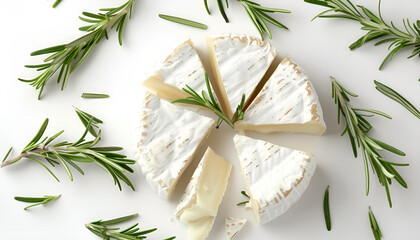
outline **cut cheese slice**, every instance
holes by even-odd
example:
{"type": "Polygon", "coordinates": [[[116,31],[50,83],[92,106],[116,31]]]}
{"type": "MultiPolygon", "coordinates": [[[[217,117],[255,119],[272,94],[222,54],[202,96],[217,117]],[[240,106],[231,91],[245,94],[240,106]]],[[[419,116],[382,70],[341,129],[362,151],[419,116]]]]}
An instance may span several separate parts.
{"type": "Polygon", "coordinates": [[[270,44],[257,38],[243,35],[224,35],[222,36],[208,37],[208,50],[211,64],[218,88],[220,90],[222,106],[228,117],[231,118],[241,100],[243,93],[247,97],[245,104],[246,106],[250,100],[250,96],[256,95],[256,87],[263,77],[277,54],[277,49],[270,44]]]}
{"type": "Polygon", "coordinates": [[[247,220],[245,219],[229,217],[227,217],[226,220],[226,228],[227,240],[232,240],[244,226],[246,224],[247,220]]]}
{"type": "Polygon", "coordinates": [[[231,165],[218,155],[210,148],[208,148],[194,173],[181,201],[176,209],[175,216],[181,221],[189,225],[188,234],[190,240],[204,240],[209,233],[212,226],[224,194],[226,190],[231,169],[231,165]]]}
{"type": "Polygon", "coordinates": [[[260,140],[253,139],[242,135],[235,135],[234,140],[238,153],[243,176],[245,180],[247,188],[247,192],[250,197],[250,204],[254,212],[257,223],[263,224],[271,221],[278,217],[289,209],[301,196],[306,189],[316,168],[316,163],[312,155],[304,152],[275,145],[271,143],[260,140]]]}
{"type": "Polygon", "coordinates": [[[215,126],[214,120],[176,106],[160,99],[148,92],[145,95],[142,111],[139,130],[137,134],[138,141],[137,148],[137,154],[138,162],[148,182],[157,193],[161,197],[169,198],[180,177],[195,155],[200,146],[215,126]]]}
{"type": "Polygon", "coordinates": [[[151,92],[155,95],[165,100],[170,101],[181,98],[185,98],[189,95],[181,90],[187,85],[200,94],[202,90],[206,90],[205,77],[205,71],[201,61],[195,49],[191,40],[187,40],[178,46],[166,59],[163,63],[158,66],[153,76],[150,77],[143,82],[143,85],[151,92]]]}
{"type": "Polygon", "coordinates": [[[326,130],[326,126],[323,117],[322,109],[315,90],[301,68],[288,57],[284,58],[268,81],[252,103],[245,112],[243,120],[236,122],[235,128],[240,131],[253,131],[265,133],[274,132],[288,132],[307,133],[321,135],[326,130]]]}

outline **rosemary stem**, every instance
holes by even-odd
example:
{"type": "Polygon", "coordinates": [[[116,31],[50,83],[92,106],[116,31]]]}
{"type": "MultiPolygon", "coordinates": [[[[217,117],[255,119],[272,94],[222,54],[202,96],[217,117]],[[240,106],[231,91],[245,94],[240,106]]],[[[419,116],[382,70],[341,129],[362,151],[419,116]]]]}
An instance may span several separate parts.
{"type": "Polygon", "coordinates": [[[67,147],[58,147],[54,148],[48,147],[44,148],[44,147],[42,148],[37,148],[33,150],[25,152],[20,153],[20,154],[4,162],[0,165],[0,168],[10,165],[16,162],[25,157],[27,157],[31,155],[33,153],[41,153],[50,152],[54,150],[59,150],[64,151],[62,150],[67,150],[67,147]]]}

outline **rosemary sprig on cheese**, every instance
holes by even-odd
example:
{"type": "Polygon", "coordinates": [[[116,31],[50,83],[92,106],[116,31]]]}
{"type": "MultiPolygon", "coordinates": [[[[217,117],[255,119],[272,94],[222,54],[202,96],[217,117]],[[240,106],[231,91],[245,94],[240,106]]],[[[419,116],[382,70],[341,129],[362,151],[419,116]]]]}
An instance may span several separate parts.
{"type": "Polygon", "coordinates": [[[420,19],[415,23],[410,23],[409,19],[403,19],[404,30],[402,30],[396,27],[392,21],[389,24],[383,19],[380,7],[381,2],[379,0],[378,15],[376,15],[364,6],[358,5],[356,6],[349,0],[345,2],[341,0],[305,0],[305,2],[329,8],[328,10],[322,12],[313,18],[339,18],[348,19],[359,22],[362,26],[361,29],[368,32],[348,47],[352,50],[360,47],[366,43],[379,38],[384,38],[376,42],[375,46],[381,44],[390,42],[388,55],[384,59],[379,69],[382,69],[386,62],[391,60],[396,53],[403,49],[412,49],[412,54],[407,58],[411,58],[417,55],[420,57],[420,19]]]}
{"type": "Polygon", "coordinates": [[[364,109],[352,108],[349,104],[350,100],[349,96],[353,97],[357,97],[359,96],[349,91],[340,85],[335,79],[331,77],[332,89],[332,96],[338,108],[338,123],[340,123],[340,116],[343,115],[345,122],[345,128],[342,134],[343,135],[347,133],[353,150],[354,155],[356,158],[358,153],[357,148],[361,151],[364,162],[366,182],[366,195],[369,195],[369,164],[373,172],[373,173],[377,175],[379,183],[385,188],[390,208],[392,207],[392,203],[388,184],[390,184],[394,178],[399,184],[405,188],[407,188],[407,184],[395,168],[393,166],[408,166],[408,164],[403,164],[387,161],[380,154],[380,152],[386,150],[400,156],[405,156],[405,153],[383,142],[368,136],[368,134],[372,127],[366,118],[371,117],[375,114],[383,116],[392,119],[389,115],[379,111],[370,109],[364,109]]]}
{"type": "Polygon", "coordinates": [[[184,25],[193,27],[201,29],[207,29],[207,25],[194,21],[178,17],[168,15],[160,14],[158,16],[163,19],[169,21],[177,23],[184,25]]]}
{"type": "Polygon", "coordinates": [[[70,74],[81,64],[100,40],[104,38],[108,38],[108,31],[116,27],[117,32],[120,45],[122,45],[122,36],[124,27],[127,19],[131,17],[132,10],[135,0],[129,0],[119,7],[111,8],[106,8],[100,9],[101,13],[95,14],[87,12],[83,12],[83,17],[78,17],[83,21],[89,24],[78,29],[87,32],[85,35],[69,43],[55,46],[39,50],[31,53],[31,56],[48,55],[41,64],[35,65],[24,65],[28,68],[33,68],[41,72],[37,77],[27,80],[19,78],[19,80],[28,83],[39,91],[38,99],[40,99],[44,89],[49,79],[58,71],[57,83],[61,83],[61,90],[64,90],[68,83],[70,74]]]}
{"type": "Polygon", "coordinates": [[[412,104],[400,94],[391,88],[382,83],[379,82],[375,80],[374,82],[376,86],[375,88],[380,92],[386,96],[400,104],[413,114],[415,116],[420,119],[420,111],[412,104]]]}
{"type": "Polygon", "coordinates": [[[45,204],[60,198],[61,195],[45,195],[42,197],[20,197],[18,196],[14,197],[15,200],[28,203],[34,203],[24,208],[24,210],[26,210],[32,207],[45,204]]]}
{"type": "Polygon", "coordinates": [[[241,202],[236,205],[239,206],[244,205],[249,203],[250,196],[249,198],[249,195],[245,192],[247,191],[241,191],[241,194],[247,198],[249,200],[241,202]]]}
{"type": "Polygon", "coordinates": [[[382,234],[376,219],[374,215],[370,206],[368,212],[370,224],[372,232],[374,236],[375,240],[381,240],[382,236],[382,234]]]}
{"type": "Polygon", "coordinates": [[[73,143],[64,141],[53,143],[64,131],[63,130],[50,137],[42,138],[47,127],[49,121],[47,117],[41,127],[35,136],[25,147],[20,154],[2,163],[0,167],[4,167],[15,163],[25,158],[33,161],[44,167],[58,182],[59,180],[56,176],[40,159],[44,159],[49,164],[53,167],[57,165],[62,165],[71,181],[73,181],[73,175],[70,169],[70,165],[84,176],[84,172],[76,163],[95,163],[101,167],[112,176],[114,183],[118,186],[120,190],[122,189],[120,181],[121,180],[134,190],[134,186],[124,173],[127,171],[131,173],[134,171],[128,166],[135,164],[135,160],[127,159],[126,156],[115,152],[123,150],[119,147],[95,147],[101,140],[101,130],[93,140],[87,142],[85,139],[93,120],[91,119],[80,139],[73,143]]]}
{"type": "MultiPolygon", "coordinates": [[[[146,235],[151,233],[157,230],[157,228],[154,228],[140,231],[140,228],[138,227],[139,223],[134,224],[127,228],[122,230],[117,227],[111,227],[111,226],[122,223],[126,222],[138,216],[138,214],[133,214],[126,216],[117,218],[103,221],[104,220],[100,220],[96,221],[85,224],[85,227],[90,231],[101,238],[105,240],[113,239],[120,240],[127,240],[144,239],[148,237],[146,235]]],[[[172,240],[177,237],[170,237],[163,240],[172,240]]]]}
{"type": "MultiPolygon", "coordinates": [[[[266,13],[291,13],[290,10],[275,8],[260,6],[262,5],[254,1],[246,0],[237,0],[244,8],[247,14],[254,25],[257,29],[260,34],[262,39],[264,39],[264,33],[267,33],[271,40],[272,35],[267,24],[267,22],[272,24],[280,28],[288,29],[287,27],[266,13]]],[[[222,0],[217,0],[218,8],[226,23],[230,22],[226,14],[222,0]]],[[[209,9],[207,0],[204,0],[204,3],[207,13],[210,14],[210,10],[209,9]]],[[[228,0],[226,0],[227,7],[229,7],[228,0]]]]}
{"type": "Polygon", "coordinates": [[[327,187],[324,194],[323,208],[324,210],[324,216],[327,230],[330,231],[331,231],[331,218],[330,214],[329,199],[329,186],[327,186],[327,187]]]}
{"type": "Polygon", "coordinates": [[[176,103],[192,105],[200,106],[209,109],[215,113],[219,118],[217,127],[224,121],[230,126],[234,129],[234,123],[239,120],[243,119],[244,114],[242,111],[245,101],[245,95],[242,95],[241,103],[238,106],[236,110],[236,117],[232,120],[227,117],[223,112],[218,102],[216,101],[212,92],[209,80],[207,73],[205,73],[205,79],[207,88],[207,92],[202,91],[201,96],[193,89],[187,85],[182,90],[190,95],[183,99],[177,99],[172,101],[172,103],[176,103]]]}

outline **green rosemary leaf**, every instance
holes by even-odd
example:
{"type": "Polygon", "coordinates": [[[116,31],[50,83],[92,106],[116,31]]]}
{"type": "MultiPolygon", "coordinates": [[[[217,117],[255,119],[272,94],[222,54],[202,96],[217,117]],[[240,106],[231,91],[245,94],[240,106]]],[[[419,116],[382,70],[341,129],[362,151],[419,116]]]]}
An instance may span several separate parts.
{"type": "Polygon", "coordinates": [[[388,86],[375,80],[374,81],[377,90],[386,96],[402,105],[404,107],[409,111],[416,117],[420,119],[420,111],[412,104],[400,94],[388,86]]]}
{"type": "Polygon", "coordinates": [[[131,220],[132,219],[137,217],[138,216],[137,212],[136,214],[133,214],[117,218],[109,220],[104,221],[100,221],[98,224],[98,225],[105,226],[113,225],[127,221],[131,220]]]}
{"type": "Polygon", "coordinates": [[[386,38],[378,41],[375,45],[379,45],[388,42],[390,42],[388,55],[383,60],[379,68],[382,69],[387,62],[392,60],[392,59],[400,50],[408,48],[412,49],[412,54],[407,58],[411,58],[417,55],[420,57],[420,30],[418,26],[419,19],[416,23],[411,24],[409,20],[403,20],[405,31],[396,27],[393,22],[389,23],[385,22],[381,13],[381,0],[379,2],[378,15],[376,15],[366,7],[358,5],[357,7],[349,0],[304,0],[308,3],[325,7],[328,9],[315,16],[314,18],[336,18],[349,19],[360,23],[362,30],[367,31],[367,33],[349,46],[351,50],[358,48],[368,42],[383,37],[386,38]]]}
{"type": "Polygon", "coordinates": [[[244,201],[239,203],[238,202],[237,206],[245,205],[250,202],[248,201],[244,201]]]}
{"type": "Polygon", "coordinates": [[[207,29],[207,25],[194,21],[186,19],[173,16],[165,15],[163,14],[159,14],[159,17],[166,20],[181,24],[197,28],[202,29],[207,29]]]}
{"type": "Polygon", "coordinates": [[[13,147],[11,147],[6,154],[2,161],[2,162],[6,161],[6,160],[10,154],[13,149],[13,147]]]}
{"type": "Polygon", "coordinates": [[[103,123],[103,121],[86,112],[83,111],[75,107],[73,107],[76,113],[81,121],[85,127],[86,128],[88,128],[88,131],[93,135],[91,136],[97,137],[97,135],[96,131],[94,127],[98,128],[99,127],[95,124],[99,124],[103,123]],[[90,122],[91,118],[92,120],[90,124],[90,122]]]}
{"type": "Polygon", "coordinates": [[[401,156],[405,156],[405,153],[396,148],[371,137],[367,135],[372,126],[366,119],[364,115],[359,113],[361,111],[368,112],[385,116],[389,116],[381,112],[375,110],[354,108],[350,107],[349,104],[350,100],[347,94],[353,97],[357,96],[344,88],[333,78],[331,76],[332,88],[333,92],[332,97],[337,105],[339,116],[342,115],[345,121],[345,130],[342,132],[348,134],[355,157],[357,157],[357,148],[359,148],[364,161],[366,185],[366,195],[369,195],[369,184],[370,180],[369,175],[369,164],[373,173],[377,175],[379,183],[384,187],[390,207],[392,207],[392,203],[388,184],[391,184],[393,178],[402,186],[406,188],[407,186],[403,179],[393,166],[407,166],[407,164],[402,164],[386,161],[380,154],[380,152],[385,150],[401,156]]]}
{"type": "Polygon", "coordinates": [[[109,95],[107,94],[90,93],[89,93],[84,93],[80,96],[83,98],[109,98],[109,95]]]}
{"type": "Polygon", "coordinates": [[[249,198],[250,198],[248,194],[247,195],[246,191],[241,191],[241,194],[246,197],[249,198]]]}
{"type": "Polygon", "coordinates": [[[56,0],[53,5],[52,7],[54,8],[58,6],[61,2],[63,0],[56,0]]]}
{"type": "Polygon", "coordinates": [[[210,15],[211,14],[208,6],[208,0],[204,0],[204,2],[205,8],[208,14],[210,15]]]}
{"type": "Polygon", "coordinates": [[[24,210],[26,210],[32,207],[45,204],[60,198],[61,195],[54,195],[56,196],[49,195],[45,195],[42,197],[20,197],[18,196],[14,197],[15,200],[28,203],[35,203],[35,204],[25,207],[24,210]]]}
{"type": "Polygon", "coordinates": [[[229,20],[225,12],[225,11],[222,0],[217,0],[218,7],[220,12],[226,23],[230,22],[229,21],[229,20]]]}
{"type": "Polygon", "coordinates": [[[331,219],[330,215],[329,198],[329,186],[327,186],[327,187],[324,194],[324,201],[323,205],[324,211],[324,216],[327,230],[330,231],[331,231],[331,219]]]}
{"type": "Polygon", "coordinates": [[[369,207],[368,213],[371,229],[374,236],[375,240],[380,240],[382,238],[382,234],[377,222],[377,221],[374,215],[370,206],[369,207]]]}

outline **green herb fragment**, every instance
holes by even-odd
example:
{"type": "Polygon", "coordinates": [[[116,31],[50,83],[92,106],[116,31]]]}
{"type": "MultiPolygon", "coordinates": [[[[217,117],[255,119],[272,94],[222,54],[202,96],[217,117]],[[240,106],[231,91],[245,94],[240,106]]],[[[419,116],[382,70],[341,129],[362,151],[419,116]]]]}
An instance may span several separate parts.
{"type": "Polygon", "coordinates": [[[100,128],[96,125],[103,123],[103,121],[95,117],[90,114],[83,111],[75,107],[74,108],[75,111],[85,128],[88,128],[89,133],[93,134],[92,135],[92,136],[97,137],[97,134],[95,128],[100,128]],[[91,124],[88,123],[91,121],[91,124]]]}
{"type": "Polygon", "coordinates": [[[122,45],[122,34],[126,19],[131,17],[132,10],[135,0],[130,0],[118,7],[100,9],[100,13],[96,14],[85,12],[81,13],[85,16],[79,18],[83,21],[89,24],[78,29],[87,32],[85,35],[69,43],[43,49],[31,53],[31,56],[50,54],[50,56],[46,57],[43,64],[35,65],[25,65],[29,68],[35,68],[41,72],[37,77],[27,80],[19,78],[20,81],[28,83],[39,91],[38,99],[40,99],[44,89],[49,79],[58,71],[57,83],[61,83],[61,90],[64,90],[68,83],[71,74],[85,59],[100,40],[104,38],[108,38],[108,30],[115,28],[118,33],[119,44],[122,45]]]}
{"type": "Polygon", "coordinates": [[[362,25],[361,29],[368,32],[351,45],[349,46],[350,50],[358,48],[370,41],[380,38],[383,38],[376,42],[375,46],[390,42],[389,48],[389,52],[378,69],[382,69],[386,62],[390,61],[396,53],[403,49],[407,48],[412,49],[412,54],[407,58],[411,58],[417,55],[420,57],[420,19],[415,23],[411,24],[409,19],[403,19],[403,24],[405,29],[402,30],[396,27],[392,21],[389,24],[385,22],[382,16],[380,7],[381,1],[379,1],[378,11],[378,15],[376,15],[364,6],[357,5],[357,7],[349,0],[347,0],[347,3],[341,0],[305,0],[305,2],[329,8],[328,10],[322,12],[313,18],[338,18],[349,19],[358,22],[362,25]]]}
{"type": "Polygon", "coordinates": [[[207,29],[207,25],[201,23],[186,19],[173,16],[165,15],[163,14],[159,14],[159,17],[166,20],[177,23],[193,27],[201,29],[207,29]]]}
{"type": "Polygon", "coordinates": [[[2,162],[6,161],[6,160],[10,154],[13,149],[13,147],[11,147],[6,154],[2,161],[2,162]]]}
{"type": "Polygon", "coordinates": [[[90,93],[89,93],[84,93],[80,96],[83,98],[109,98],[109,95],[107,94],[90,93]]]}
{"type": "Polygon", "coordinates": [[[257,3],[252,1],[246,0],[238,0],[243,6],[254,25],[257,29],[260,34],[262,39],[264,39],[264,33],[267,33],[270,39],[272,39],[272,34],[268,27],[266,22],[270,23],[280,28],[288,29],[286,26],[277,21],[277,20],[266,14],[266,12],[271,13],[276,13],[274,12],[283,13],[291,13],[290,10],[275,8],[264,7],[257,3]]]}
{"type": "Polygon", "coordinates": [[[389,188],[389,184],[391,184],[394,178],[399,184],[407,189],[407,185],[405,181],[394,167],[395,166],[407,166],[410,164],[403,164],[387,161],[378,153],[385,150],[400,156],[405,156],[405,153],[383,142],[368,136],[369,131],[372,129],[372,125],[368,122],[367,117],[371,117],[376,114],[391,118],[386,114],[376,110],[364,109],[357,109],[349,106],[350,99],[349,96],[354,97],[358,96],[343,87],[333,78],[331,76],[332,92],[332,97],[337,105],[338,109],[338,123],[340,123],[340,116],[343,115],[345,122],[345,128],[342,135],[347,134],[349,138],[355,158],[357,157],[358,147],[360,150],[364,161],[366,185],[366,195],[369,195],[369,164],[373,172],[373,173],[377,175],[379,183],[385,188],[390,208],[392,204],[389,188]],[[364,111],[373,114],[371,115],[362,114],[364,111]]]}
{"type": "Polygon", "coordinates": [[[370,206],[369,207],[369,212],[368,212],[370,224],[375,240],[380,240],[382,238],[382,234],[380,229],[378,225],[375,217],[370,206]]]}
{"type": "Polygon", "coordinates": [[[238,116],[243,118],[244,113],[242,112],[245,99],[245,95],[243,95],[240,103],[237,108],[237,117],[233,120],[229,119],[223,112],[219,104],[215,99],[211,89],[209,80],[207,72],[205,74],[205,78],[207,89],[206,93],[203,89],[201,97],[197,92],[187,85],[185,86],[188,87],[182,90],[190,95],[184,99],[177,99],[172,101],[172,103],[176,103],[192,105],[200,106],[209,109],[215,113],[219,118],[217,128],[223,120],[230,126],[234,129],[234,123],[239,120],[238,116]]]}
{"type": "Polygon", "coordinates": [[[420,119],[420,111],[412,104],[407,100],[400,94],[391,88],[382,83],[379,82],[375,80],[374,82],[377,90],[386,96],[400,104],[413,114],[415,116],[420,119]]]}
{"type": "Polygon", "coordinates": [[[324,216],[327,230],[330,231],[331,231],[331,219],[330,215],[329,198],[329,186],[327,186],[327,187],[324,194],[324,200],[323,204],[324,212],[324,216]]]}
{"type": "Polygon", "coordinates": [[[53,5],[52,7],[54,8],[58,6],[61,2],[63,0],[56,0],[53,5]]]}
{"type": "MultiPolygon", "coordinates": [[[[127,240],[144,239],[148,237],[146,235],[151,233],[157,230],[156,228],[145,230],[140,231],[139,224],[137,223],[129,227],[122,230],[116,227],[110,227],[110,226],[126,222],[138,216],[138,214],[134,214],[122,217],[104,221],[100,220],[85,224],[86,228],[93,233],[101,238],[105,240],[113,239],[120,240],[127,240]]],[[[175,239],[175,237],[171,237],[163,240],[171,240],[175,239]]]]}
{"type": "Polygon", "coordinates": [[[32,207],[45,204],[60,198],[61,195],[45,195],[42,197],[20,197],[18,196],[14,197],[15,200],[28,203],[35,203],[24,208],[24,210],[26,210],[32,207]]]}
{"type": "Polygon", "coordinates": [[[4,167],[15,163],[24,158],[31,160],[43,166],[58,182],[59,180],[56,176],[40,159],[44,159],[49,164],[53,167],[57,165],[62,165],[71,181],[73,181],[73,175],[70,169],[70,166],[75,169],[81,174],[84,175],[83,171],[76,163],[95,163],[101,167],[112,176],[114,183],[118,186],[120,190],[122,189],[120,181],[121,180],[134,190],[134,186],[124,173],[127,171],[131,173],[134,171],[128,166],[135,164],[136,160],[127,159],[127,156],[115,152],[122,150],[122,147],[95,147],[101,140],[101,130],[96,137],[90,141],[86,141],[85,139],[94,119],[91,118],[85,130],[80,139],[73,143],[66,141],[52,143],[65,131],[63,130],[50,137],[42,138],[49,122],[47,117],[43,123],[40,129],[32,140],[26,146],[21,153],[13,158],[3,162],[0,167],[4,167]]]}
{"type": "MultiPolygon", "coordinates": [[[[249,200],[248,201],[244,201],[237,204],[237,206],[239,206],[244,205],[249,203],[249,200]]],[[[246,197],[248,197],[246,198],[250,199],[249,195],[244,191],[241,191],[241,194],[246,197]]]]}

